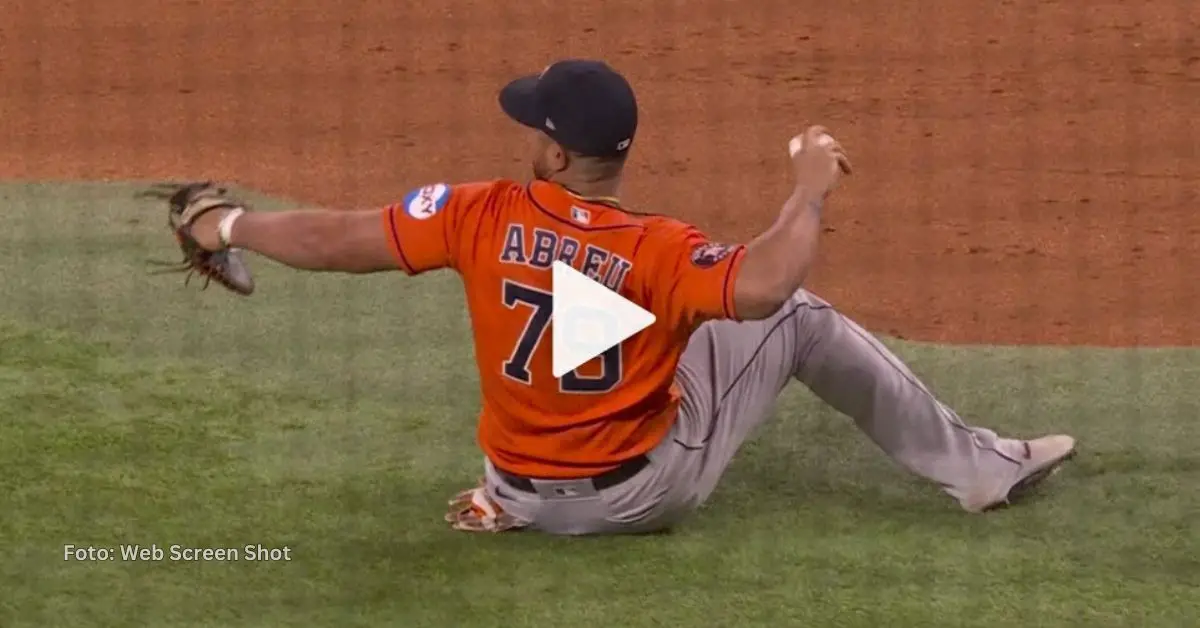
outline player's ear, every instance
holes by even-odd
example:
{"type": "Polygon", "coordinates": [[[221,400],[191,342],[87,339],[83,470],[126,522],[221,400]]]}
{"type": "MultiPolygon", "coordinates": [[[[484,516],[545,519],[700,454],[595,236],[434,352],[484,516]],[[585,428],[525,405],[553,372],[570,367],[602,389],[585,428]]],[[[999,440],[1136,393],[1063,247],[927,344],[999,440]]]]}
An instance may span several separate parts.
{"type": "Polygon", "coordinates": [[[544,162],[548,167],[550,171],[555,173],[565,171],[570,164],[571,160],[569,152],[556,142],[550,141],[546,149],[544,156],[544,162]]]}

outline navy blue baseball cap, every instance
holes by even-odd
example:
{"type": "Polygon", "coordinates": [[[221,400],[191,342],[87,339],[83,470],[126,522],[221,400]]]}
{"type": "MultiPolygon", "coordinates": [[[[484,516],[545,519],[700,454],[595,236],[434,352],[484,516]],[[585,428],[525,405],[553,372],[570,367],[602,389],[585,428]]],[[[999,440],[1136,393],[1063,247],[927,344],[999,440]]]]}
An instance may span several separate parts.
{"type": "Polygon", "coordinates": [[[626,154],[634,138],[638,117],[636,100],[632,88],[623,76],[602,61],[569,59],[550,64],[541,74],[522,77],[507,84],[499,93],[499,103],[504,112],[522,125],[542,131],[566,149],[587,157],[617,157],[626,154]]]}

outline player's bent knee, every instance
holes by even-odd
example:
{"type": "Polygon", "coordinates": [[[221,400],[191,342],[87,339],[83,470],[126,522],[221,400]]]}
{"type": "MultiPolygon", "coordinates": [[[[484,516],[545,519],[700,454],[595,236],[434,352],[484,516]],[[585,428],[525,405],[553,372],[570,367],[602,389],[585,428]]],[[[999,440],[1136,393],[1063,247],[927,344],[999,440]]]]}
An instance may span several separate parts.
{"type": "Polygon", "coordinates": [[[831,308],[831,304],[815,294],[802,288],[794,293],[789,302],[793,304],[801,304],[814,307],[831,308]]]}

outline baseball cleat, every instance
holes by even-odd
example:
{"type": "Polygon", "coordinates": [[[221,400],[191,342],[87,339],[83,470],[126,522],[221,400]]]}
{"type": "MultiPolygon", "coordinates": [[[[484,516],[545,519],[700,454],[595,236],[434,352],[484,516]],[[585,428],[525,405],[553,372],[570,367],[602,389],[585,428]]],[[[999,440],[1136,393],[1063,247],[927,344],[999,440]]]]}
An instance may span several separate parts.
{"type": "Polygon", "coordinates": [[[1076,440],[1072,437],[1065,435],[1051,435],[1024,442],[1024,455],[1021,461],[1021,469],[1017,481],[1005,488],[993,484],[962,499],[960,503],[965,510],[972,513],[981,513],[1008,505],[1014,500],[1023,496],[1045,479],[1057,472],[1062,464],[1074,456],[1076,440]]]}

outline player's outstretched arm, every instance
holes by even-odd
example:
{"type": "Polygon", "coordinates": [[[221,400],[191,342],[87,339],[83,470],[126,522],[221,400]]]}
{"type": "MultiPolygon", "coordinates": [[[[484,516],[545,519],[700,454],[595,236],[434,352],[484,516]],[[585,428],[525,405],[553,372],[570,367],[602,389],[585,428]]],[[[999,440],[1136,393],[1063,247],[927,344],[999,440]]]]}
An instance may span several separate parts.
{"type": "Polygon", "coordinates": [[[227,242],[221,243],[219,232],[221,222],[227,211],[213,211],[197,220],[192,232],[200,245],[206,249],[215,250],[227,246],[249,250],[291,267],[304,270],[364,273],[399,269],[397,259],[390,247],[386,232],[381,226],[380,210],[349,211],[301,210],[270,212],[245,212],[228,226],[227,242]]]}
{"type": "Polygon", "coordinates": [[[763,319],[774,314],[800,289],[815,259],[820,230],[820,222],[823,200],[836,184],[841,174],[850,172],[850,165],[840,146],[822,127],[814,126],[795,138],[789,146],[796,174],[796,186],[773,225],[748,245],[734,287],[734,302],[739,317],[743,319],[763,319]]]}
{"type": "Polygon", "coordinates": [[[231,249],[252,251],[295,269],[352,273],[366,273],[399,269],[410,275],[446,268],[457,268],[460,243],[472,241],[479,213],[486,211],[488,200],[496,187],[495,182],[477,182],[455,185],[439,184],[423,186],[409,193],[402,202],[375,209],[347,211],[314,209],[271,212],[250,212],[245,205],[206,184],[198,189],[205,193],[173,210],[184,232],[176,228],[176,237],[192,247],[216,253],[231,249]]]}
{"type": "Polygon", "coordinates": [[[291,267],[304,270],[355,273],[367,273],[398,269],[397,260],[390,247],[385,231],[381,227],[380,213],[377,209],[346,211],[308,210],[250,213],[243,215],[232,227],[229,245],[250,250],[291,267]]]}

